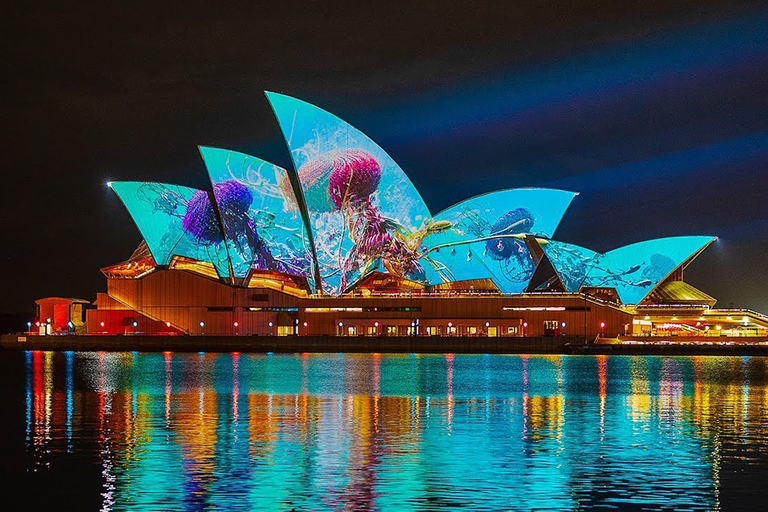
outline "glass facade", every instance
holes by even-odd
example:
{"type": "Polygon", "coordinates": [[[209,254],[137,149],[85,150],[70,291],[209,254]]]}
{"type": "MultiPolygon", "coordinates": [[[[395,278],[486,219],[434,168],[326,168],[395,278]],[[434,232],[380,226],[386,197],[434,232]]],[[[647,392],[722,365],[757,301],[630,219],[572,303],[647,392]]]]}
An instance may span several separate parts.
{"type": "Polygon", "coordinates": [[[519,293],[525,289],[534,271],[534,262],[527,247],[524,235],[531,234],[547,238],[552,236],[576,193],[550,189],[512,189],[489,193],[463,201],[437,214],[432,224],[438,228],[424,239],[424,252],[422,262],[429,284],[435,284],[451,281],[490,278],[503,293],[519,293]]]}
{"type": "Polygon", "coordinates": [[[419,261],[419,248],[430,219],[430,213],[419,194],[404,172],[386,152],[364,134],[337,117],[313,105],[285,95],[267,93],[289,148],[302,190],[312,231],[323,288],[326,293],[339,294],[353,285],[361,277],[380,264],[390,273],[412,280],[425,281],[424,270],[419,261]]]}
{"type": "Polygon", "coordinates": [[[226,242],[234,276],[238,278],[246,278],[251,270],[277,271],[282,273],[307,277],[312,284],[311,262],[312,258],[310,242],[306,234],[303,219],[286,170],[261,159],[234,151],[207,147],[200,147],[201,153],[211,179],[214,195],[223,224],[226,242]]]}
{"type": "Polygon", "coordinates": [[[181,256],[211,263],[221,277],[229,277],[229,262],[223,236],[207,192],[183,186],[146,182],[111,182],[109,185],[115,192],[126,207],[142,235],[157,265],[169,265],[173,256],[181,256]]]}
{"type": "Polygon", "coordinates": [[[675,269],[715,240],[712,236],[682,236],[650,240],[629,245],[595,256],[592,266],[584,281],[583,286],[615,288],[623,304],[637,304],[675,269]]]}

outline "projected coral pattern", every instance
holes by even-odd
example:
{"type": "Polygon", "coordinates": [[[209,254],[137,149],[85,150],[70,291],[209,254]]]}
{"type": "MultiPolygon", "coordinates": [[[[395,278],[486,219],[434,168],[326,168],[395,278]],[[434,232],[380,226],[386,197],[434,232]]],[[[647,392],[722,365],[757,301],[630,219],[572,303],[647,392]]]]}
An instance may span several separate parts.
{"type": "Polygon", "coordinates": [[[233,151],[207,147],[200,147],[201,152],[211,180],[215,198],[221,218],[234,277],[245,278],[251,270],[266,270],[307,277],[313,284],[311,266],[312,259],[310,242],[306,234],[303,220],[286,170],[256,157],[233,151]]]}

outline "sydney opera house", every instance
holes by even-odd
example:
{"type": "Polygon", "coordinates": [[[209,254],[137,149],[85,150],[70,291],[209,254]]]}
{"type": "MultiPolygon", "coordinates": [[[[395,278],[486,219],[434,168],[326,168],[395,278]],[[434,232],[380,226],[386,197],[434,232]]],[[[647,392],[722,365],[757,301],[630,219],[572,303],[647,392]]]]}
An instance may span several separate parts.
{"type": "Polygon", "coordinates": [[[293,169],[284,169],[256,157],[225,149],[199,148],[212,183],[209,190],[152,182],[112,182],[108,184],[125,206],[144,239],[128,260],[102,269],[108,286],[92,305],[69,299],[48,298],[38,301],[39,319],[51,329],[103,334],[338,335],[405,336],[602,336],[669,334],[697,336],[765,334],[768,318],[752,311],[715,309],[715,299],[683,281],[684,269],[716,239],[712,236],[683,236],[643,241],[602,253],[556,239],[556,229],[577,192],[535,188],[502,190],[467,199],[436,214],[430,211],[403,170],[383,149],[355,128],[322,109],[289,96],[267,93],[293,160],[293,169]]]}

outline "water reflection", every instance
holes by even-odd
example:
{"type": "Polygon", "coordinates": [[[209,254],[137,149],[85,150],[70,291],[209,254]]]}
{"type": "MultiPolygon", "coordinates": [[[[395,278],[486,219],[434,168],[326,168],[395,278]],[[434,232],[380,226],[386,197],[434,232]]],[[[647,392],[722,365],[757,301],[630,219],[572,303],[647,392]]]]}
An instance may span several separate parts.
{"type": "Polygon", "coordinates": [[[44,471],[71,452],[85,454],[102,469],[101,510],[130,508],[176,510],[205,508],[278,509],[429,509],[467,506],[473,509],[625,507],[720,509],[721,474],[725,466],[758,463],[768,449],[766,360],[757,358],[700,358],[524,356],[312,355],[81,353],[26,353],[26,435],[30,469],[44,471]]]}

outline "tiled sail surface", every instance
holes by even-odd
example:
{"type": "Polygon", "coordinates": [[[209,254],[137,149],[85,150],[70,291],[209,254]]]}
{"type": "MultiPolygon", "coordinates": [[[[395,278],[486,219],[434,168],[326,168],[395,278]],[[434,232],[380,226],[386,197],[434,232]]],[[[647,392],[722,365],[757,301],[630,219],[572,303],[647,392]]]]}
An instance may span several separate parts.
{"type": "Polygon", "coordinates": [[[403,171],[386,152],[364,134],[337,117],[313,105],[285,95],[267,93],[290,151],[307,208],[323,288],[326,293],[339,294],[346,290],[371,269],[381,265],[389,272],[408,279],[424,281],[424,271],[419,262],[419,246],[431,214],[416,189],[403,171]]]}
{"type": "Polygon", "coordinates": [[[307,277],[312,285],[312,251],[301,213],[286,170],[261,159],[238,152],[202,146],[200,150],[211,180],[214,195],[222,221],[234,276],[238,278],[246,278],[251,270],[266,270],[307,277]]]}
{"type": "Polygon", "coordinates": [[[153,257],[158,265],[169,265],[173,256],[182,256],[201,261],[212,263],[220,277],[229,277],[229,263],[223,235],[207,192],[183,186],[148,182],[111,182],[110,186],[122,201],[141,233],[153,257]]]}
{"type": "Polygon", "coordinates": [[[463,201],[435,215],[433,224],[443,225],[443,230],[424,238],[422,263],[430,284],[455,281],[490,278],[503,293],[520,293],[525,289],[534,271],[534,261],[526,245],[524,234],[531,234],[547,238],[552,236],[576,193],[550,189],[511,189],[489,193],[463,201]]]}

